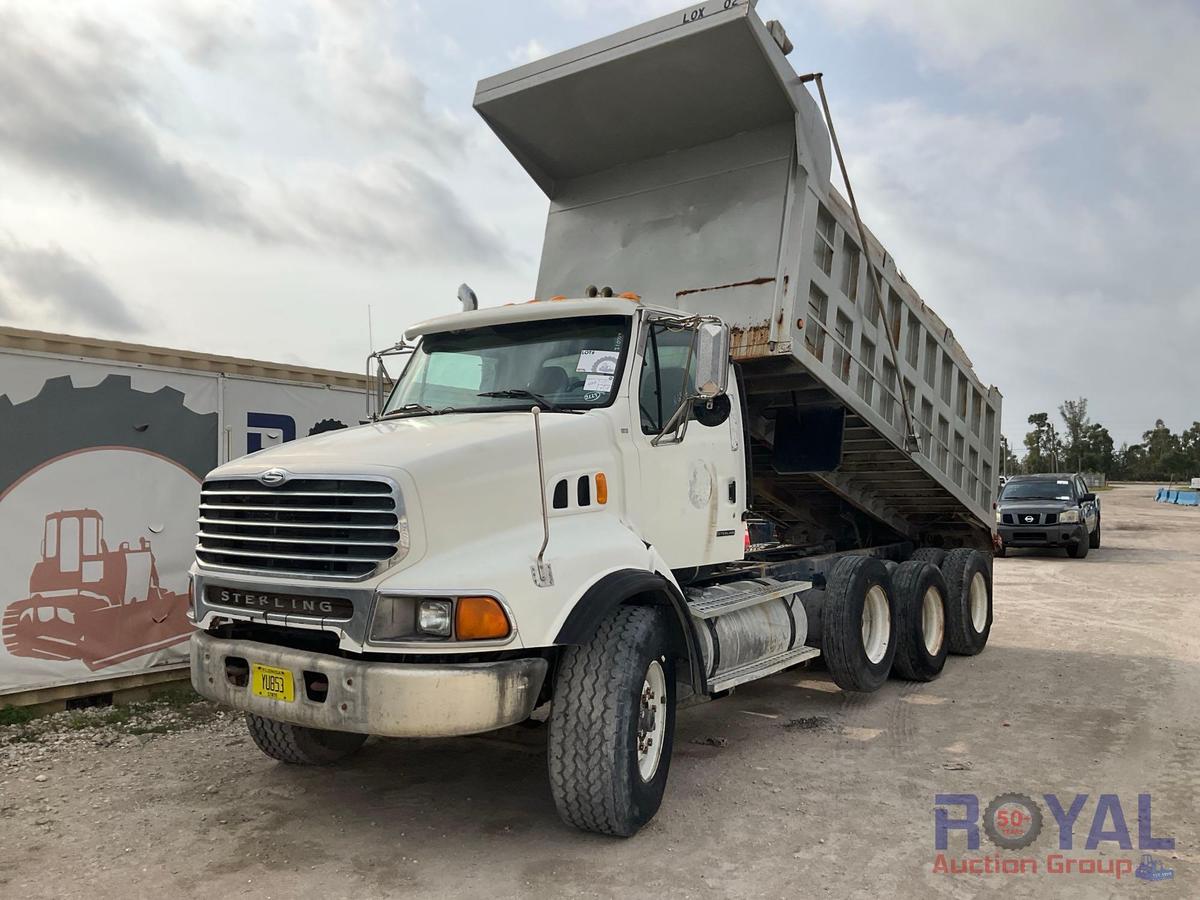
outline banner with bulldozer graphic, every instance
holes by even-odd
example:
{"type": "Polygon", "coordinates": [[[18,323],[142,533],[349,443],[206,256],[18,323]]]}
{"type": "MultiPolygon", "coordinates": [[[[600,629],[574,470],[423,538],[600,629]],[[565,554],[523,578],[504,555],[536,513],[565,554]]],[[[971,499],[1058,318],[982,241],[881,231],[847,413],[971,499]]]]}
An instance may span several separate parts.
{"type": "Polygon", "coordinates": [[[191,627],[186,617],[200,483],[207,472],[225,459],[318,432],[357,423],[363,412],[363,395],[350,376],[337,373],[343,384],[296,383],[213,372],[196,372],[14,351],[0,345],[0,695],[95,680],[185,662],[191,627]]]}

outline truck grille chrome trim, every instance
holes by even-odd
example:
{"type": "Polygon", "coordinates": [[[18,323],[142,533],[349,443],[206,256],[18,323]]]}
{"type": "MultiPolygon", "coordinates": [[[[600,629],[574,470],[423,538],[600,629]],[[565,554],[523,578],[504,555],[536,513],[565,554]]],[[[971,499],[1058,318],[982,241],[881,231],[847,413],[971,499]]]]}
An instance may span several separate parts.
{"type": "Polygon", "coordinates": [[[366,479],[294,477],[276,487],[267,489],[255,478],[226,478],[209,480],[202,485],[196,557],[201,565],[274,575],[358,579],[370,576],[389,560],[408,550],[408,529],[402,495],[396,486],[384,480],[366,479]]]}

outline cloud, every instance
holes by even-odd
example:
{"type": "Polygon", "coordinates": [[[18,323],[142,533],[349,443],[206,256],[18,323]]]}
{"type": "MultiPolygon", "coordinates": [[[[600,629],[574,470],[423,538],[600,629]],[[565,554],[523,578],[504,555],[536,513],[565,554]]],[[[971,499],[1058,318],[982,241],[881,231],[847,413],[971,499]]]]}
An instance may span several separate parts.
{"type": "Polygon", "coordinates": [[[312,166],[286,184],[281,184],[283,207],[294,219],[292,224],[301,240],[313,247],[335,248],[342,253],[370,258],[392,256],[414,262],[465,260],[496,266],[506,265],[504,242],[497,233],[477,223],[453,193],[421,166],[400,158],[376,159],[352,171],[336,167],[312,166]]]}
{"type": "Polygon", "coordinates": [[[12,8],[0,12],[0,84],[7,85],[5,101],[0,107],[0,150],[21,159],[27,166],[89,186],[107,200],[162,216],[225,220],[238,216],[237,185],[169,157],[136,107],[143,90],[128,61],[140,53],[136,44],[94,23],[77,21],[61,28],[59,46],[47,45],[43,36],[30,31],[12,8]]]}
{"type": "MultiPolygon", "coordinates": [[[[369,257],[391,255],[399,259],[440,259],[463,248],[494,263],[504,260],[503,241],[479,224],[447,184],[445,160],[461,153],[466,131],[451,117],[428,110],[425,86],[386,43],[388,6],[364,3],[341,6],[317,3],[299,23],[245,12],[224,19],[222,10],[188,3],[100,21],[97,6],[0,8],[0,83],[9,87],[0,108],[0,155],[83,194],[89,200],[132,215],[244,234],[265,243],[369,257]],[[243,115],[269,111],[281,129],[316,132],[313,161],[289,146],[258,157],[223,142],[230,135],[205,133],[203,117],[187,114],[229,99],[244,103],[243,115]],[[406,151],[402,160],[380,165],[380,142],[406,151]],[[364,150],[345,134],[346,125],[372,137],[364,150]],[[258,70],[265,58],[272,64],[269,75],[258,70]],[[197,148],[208,148],[207,159],[195,158],[197,148]],[[220,78],[236,78],[232,88],[220,78]]],[[[278,140],[255,119],[233,130],[234,141],[252,136],[268,142],[278,140]]]]}
{"type": "Polygon", "coordinates": [[[142,331],[142,326],[126,304],[96,271],[87,264],[57,247],[41,248],[26,247],[10,239],[0,239],[0,314],[22,320],[32,315],[58,322],[96,327],[112,332],[128,333],[142,331]]]}
{"type": "Polygon", "coordinates": [[[515,65],[523,65],[545,57],[551,52],[539,41],[535,38],[531,38],[525,43],[509,51],[509,60],[515,65]]]}
{"type": "Polygon", "coordinates": [[[919,52],[922,63],[931,69],[970,76],[972,88],[986,86],[1016,89],[1032,99],[1086,97],[1104,114],[1129,117],[1129,128],[1145,127],[1170,140],[1194,149],[1200,146],[1200,130],[1189,111],[1200,93],[1200,58],[1194,50],[1200,43],[1200,8],[1195,3],[1167,0],[1151,4],[1132,4],[1117,0],[1010,0],[1004,3],[967,3],[945,0],[906,4],[879,0],[820,0],[830,18],[850,28],[879,22],[910,42],[919,52]]]}
{"type": "Polygon", "coordinates": [[[304,82],[304,92],[322,116],[337,119],[372,140],[385,140],[394,146],[399,143],[415,151],[461,154],[467,129],[450,111],[432,109],[426,84],[394,49],[395,43],[408,37],[412,20],[420,16],[419,6],[380,2],[376,0],[343,0],[335,3],[316,3],[311,6],[313,38],[300,49],[297,56],[304,82]]]}

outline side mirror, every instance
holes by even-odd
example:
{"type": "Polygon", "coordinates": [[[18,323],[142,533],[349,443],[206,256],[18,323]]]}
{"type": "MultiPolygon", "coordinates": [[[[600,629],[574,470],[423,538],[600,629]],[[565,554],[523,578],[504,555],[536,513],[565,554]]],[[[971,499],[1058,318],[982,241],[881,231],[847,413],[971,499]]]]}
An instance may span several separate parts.
{"type": "Polygon", "coordinates": [[[1088,503],[1096,501],[1096,494],[1092,492],[1088,492],[1081,495],[1080,501],[1082,502],[1088,503]]]}
{"type": "Polygon", "coordinates": [[[702,322],[696,332],[694,379],[693,384],[693,397],[702,400],[710,400],[725,394],[728,386],[730,343],[730,333],[727,325],[722,323],[702,322]]]}

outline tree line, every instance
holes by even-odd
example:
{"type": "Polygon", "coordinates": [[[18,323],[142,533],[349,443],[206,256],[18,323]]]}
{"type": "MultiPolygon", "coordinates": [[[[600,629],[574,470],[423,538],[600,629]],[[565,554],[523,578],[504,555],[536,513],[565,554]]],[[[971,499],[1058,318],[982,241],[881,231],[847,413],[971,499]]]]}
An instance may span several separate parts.
{"type": "Polygon", "coordinates": [[[1001,437],[1002,470],[1009,474],[1030,474],[1065,471],[1103,472],[1111,480],[1160,481],[1177,481],[1200,475],[1200,422],[1193,422],[1189,428],[1177,434],[1171,431],[1161,419],[1156,420],[1154,427],[1144,432],[1142,442],[1133,444],[1125,443],[1115,450],[1112,437],[1102,424],[1089,420],[1087,398],[1065,401],[1058,408],[1062,427],[1046,412],[1037,412],[1027,418],[1031,429],[1023,438],[1023,455],[1019,457],[1005,437],[1001,437]]]}

